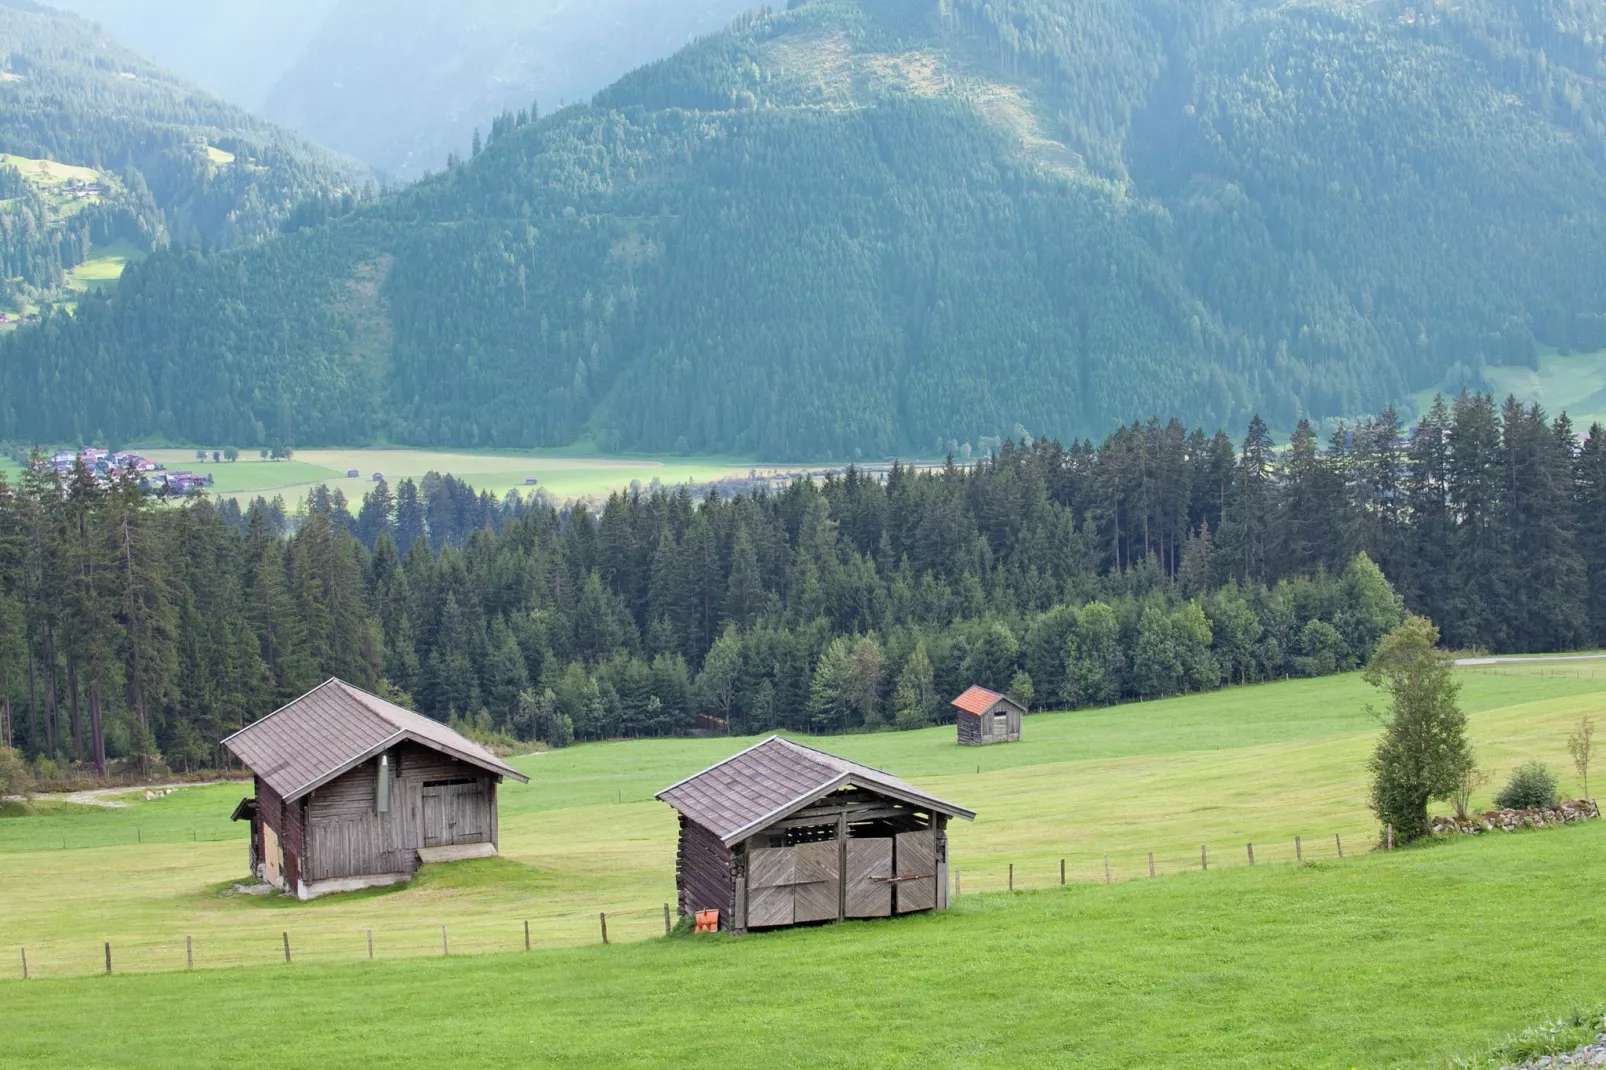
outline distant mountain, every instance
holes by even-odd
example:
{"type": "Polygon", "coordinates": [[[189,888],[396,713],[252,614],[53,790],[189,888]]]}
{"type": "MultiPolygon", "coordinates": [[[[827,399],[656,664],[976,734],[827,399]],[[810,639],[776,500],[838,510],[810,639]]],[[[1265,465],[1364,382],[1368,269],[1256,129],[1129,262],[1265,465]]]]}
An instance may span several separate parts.
{"type": "Polygon", "coordinates": [[[1540,343],[1590,351],[1606,344],[1606,8],[1563,0],[1474,0],[1424,11],[1400,0],[1365,5],[1178,0],[816,0],[742,23],[629,75],[584,105],[531,122],[503,118],[480,156],[384,199],[253,249],[200,259],[156,255],[128,275],[117,293],[0,347],[0,439],[161,436],[244,446],[385,440],[451,446],[532,446],[590,440],[605,448],[846,457],[938,449],[1026,431],[1069,439],[1158,412],[1213,426],[1242,427],[1257,410],[1274,426],[1372,411],[1446,381],[1478,383],[1482,365],[1531,360],[1540,343]]]}
{"type": "Polygon", "coordinates": [[[240,104],[402,180],[444,167],[448,153],[469,154],[474,129],[485,129],[499,112],[583,101],[641,64],[668,56],[697,36],[714,33],[753,5],[749,0],[466,0],[450,4],[419,0],[57,0],[59,6],[92,18],[189,78],[240,104]]]}
{"type": "Polygon", "coordinates": [[[291,134],[180,81],[83,20],[21,0],[0,1],[0,311],[21,311],[61,295],[73,269],[104,255],[126,260],[170,243],[217,249],[254,241],[275,233],[297,207],[311,200],[349,195],[361,181],[361,165],[340,161],[291,134]]]}
{"type": "Polygon", "coordinates": [[[273,87],[310,43],[340,0],[50,0],[50,6],[96,21],[120,41],[187,80],[236,105],[260,113],[273,87]]]}

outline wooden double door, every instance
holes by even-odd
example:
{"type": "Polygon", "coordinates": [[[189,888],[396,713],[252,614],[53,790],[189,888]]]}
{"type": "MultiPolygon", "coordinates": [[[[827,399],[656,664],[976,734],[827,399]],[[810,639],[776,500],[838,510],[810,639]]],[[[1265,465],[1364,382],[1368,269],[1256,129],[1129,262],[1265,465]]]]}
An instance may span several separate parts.
{"type": "Polygon", "coordinates": [[[850,838],[750,851],[748,868],[747,927],[764,928],[847,918],[872,918],[932,909],[937,905],[935,830],[926,829],[889,837],[850,838]]]}
{"type": "Polygon", "coordinates": [[[463,779],[441,782],[425,782],[422,787],[423,847],[434,847],[485,842],[491,840],[491,800],[485,781],[476,779],[463,779]]]}

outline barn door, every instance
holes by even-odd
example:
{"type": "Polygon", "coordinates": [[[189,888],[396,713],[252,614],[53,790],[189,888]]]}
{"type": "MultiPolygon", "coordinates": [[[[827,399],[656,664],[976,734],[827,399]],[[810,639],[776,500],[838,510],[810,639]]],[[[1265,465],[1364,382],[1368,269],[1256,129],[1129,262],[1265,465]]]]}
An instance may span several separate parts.
{"type": "Polygon", "coordinates": [[[452,804],[448,820],[450,838],[449,842],[455,844],[478,843],[489,839],[487,798],[483,781],[475,781],[448,787],[452,804]]]}
{"type": "Polygon", "coordinates": [[[768,848],[750,850],[748,864],[748,884],[747,923],[749,928],[757,928],[790,925],[794,922],[796,850],[792,848],[768,848]]]}
{"type": "Polygon", "coordinates": [[[447,843],[448,828],[446,817],[446,802],[443,788],[436,786],[426,786],[422,792],[423,815],[423,841],[425,847],[437,847],[447,843]]]}
{"type": "Polygon", "coordinates": [[[886,917],[892,915],[893,840],[889,838],[850,838],[846,845],[847,866],[845,915],[851,918],[886,917]]]}
{"type": "Polygon", "coordinates": [[[936,905],[936,850],[935,831],[930,828],[920,831],[900,834],[896,837],[897,913],[934,909],[936,905]]]}
{"type": "Polygon", "coordinates": [[[841,890],[839,844],[834,840],[799,845],[791,849],[796,853],[794,880],[795,888],[794,921],[798,923],[824,921],[838,920],[841,890]]]}

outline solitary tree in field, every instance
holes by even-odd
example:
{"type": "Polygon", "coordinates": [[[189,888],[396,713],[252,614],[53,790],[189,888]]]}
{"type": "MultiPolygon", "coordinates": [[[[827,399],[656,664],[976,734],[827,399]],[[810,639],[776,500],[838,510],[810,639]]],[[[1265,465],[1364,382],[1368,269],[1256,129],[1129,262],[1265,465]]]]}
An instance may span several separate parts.
{"type": "Polygon", "coordinates": [[[1592,753],[1592,742],[1595,731],[1595,723],[1593,718],[1586,715],[1580,721],[1576,731],[1569,737],[1568,746],[1576,768],[1583,781],[1584,797],[1590,799],[1589,784],[1589,771],[1592,753]]]}
{"type": "Polygon", "coordinates": [[[1380,641],[1364,674],[1368,682],[1389,694],[1389,711],[1383,715],[1384,731],[1369,765],[1373,777],[1371,806],[1382,823],[1393,826],[1397,837],[1407,842],[1427,834],[1429,802],[1451,798],[1475,762],[1465,733],[1466,719],[1458,704],[1459,683],[1453,679],[1453,658],[1438,648],[1439,630],[1425,618],[1411,617],[1380,641]]]}

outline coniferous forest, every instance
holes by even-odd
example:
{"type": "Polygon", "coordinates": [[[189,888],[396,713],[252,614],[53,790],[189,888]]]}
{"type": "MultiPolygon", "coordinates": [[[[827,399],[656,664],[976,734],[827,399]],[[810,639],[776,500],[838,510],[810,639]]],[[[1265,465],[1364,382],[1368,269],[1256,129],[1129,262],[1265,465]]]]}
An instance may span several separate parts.
{"type": "Polygon", "coordinates": [[[104,489],[83,470],[60,482],[47,466],[0,485],[0,694],[8,737],[47,772],[72,762],[189,768],[216,763],[219,738],[334,675],[480,733],[562,745],[575,739],[779,728],[816,732],[922,726],[945,718],[948,699],[973,682],[1014,694],[1034,708],[1098,705],[1355,668],[1407,610],[1432,616],[1452,647],[1544,652],[1606,643],[1606,432],[1595,426],[1581,444],[1565,417],[1468,394],[1407,429],[1391,411],[1320,441],[1307,423],[1277,450],[1257,418],[1242,442],[1157,420],[1124,428],[1100,443],[1014,442],[974,465],[798,481],[779,493],[695,500],[688,491],[617,494],[598,512],[483,494],[449,476],[378,486],[359,504],[321,490],[302,503],[158,505],[119,481],[104,489]]]}

